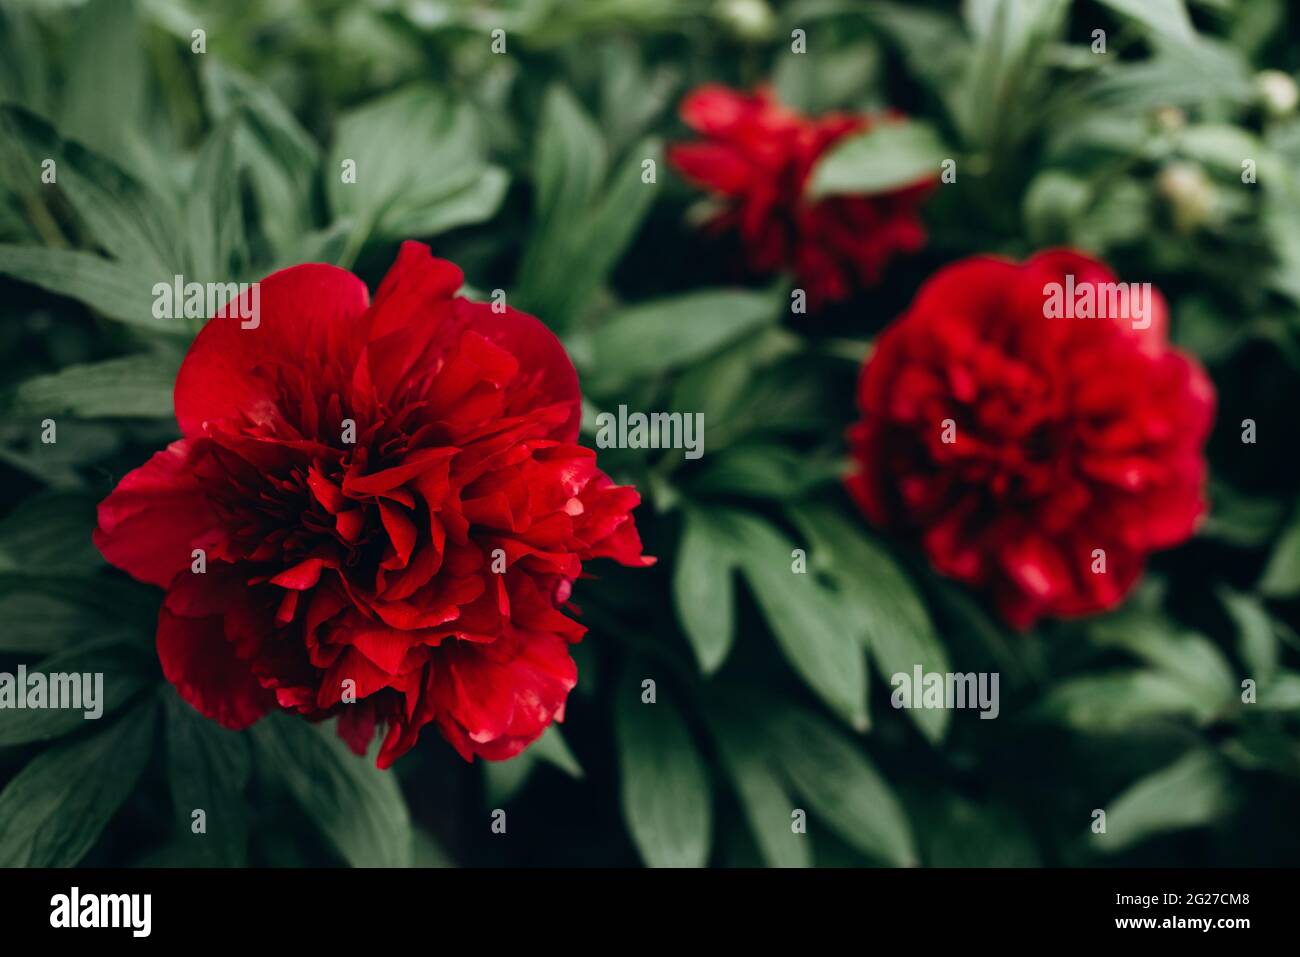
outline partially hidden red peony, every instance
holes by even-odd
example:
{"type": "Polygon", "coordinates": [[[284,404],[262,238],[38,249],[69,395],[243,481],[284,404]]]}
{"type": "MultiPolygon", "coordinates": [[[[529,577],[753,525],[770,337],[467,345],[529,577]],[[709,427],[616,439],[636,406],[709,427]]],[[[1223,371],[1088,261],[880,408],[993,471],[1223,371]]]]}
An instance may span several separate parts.
{"type": "Polygon", "coordinates": [[[189,349],[175,385],[175,411],[183,437],[127,475],[100,506],[96,544],[110,563],[167,591],[158,626],[157,647],[165,675],[191,705],[229,728],[243,728],[276,707],[318,720],[337,713],[339,733],[358,754],[386,727],[377,763],[384,768],[413,746],[422,727],[432,722],[462,756],[504,760],[518,753],[562,715],[577,673],[568,648],[585,630],[562,610],[585,560],[604,557],[632,566],[647,565],[630,511],[640,501],[634,488],[616,486],[597,468],[594,452],[577,445],[581,401],[576,373],[560,342],[535,317],[457,298],[462,272],[418,243],[407,243],[372,301],[358,277],[328,265],[302,265],[276,273],[260,283],[260,325],[245,329],[237,319],[210,320],[189,349]],[[195,548],[205,552],[206,572],[191,568],[195,548]]]}
{"type": "Polygon", "coordinates": [[[882,334],[859,379],[858,400],[864,418],[849,434],[857,469],[847,487],[873,524],[914,532],[937,571],[988,592],[1006,621],[1025,629],[1042,616],[1080,616],[1114,607],[1133,586],[1149,553],[1186,540],[1206,510],[1204,445],[1214,417],[1214,391],[1202,368],[1167,344],[1167,311],[1159,291],[1151,290],[1150,326],[1145,318],[1048,318],[1045,289],[1056,283],[1113,283],[1116,279],[1103,264],[1066,249],[1040,253],[1022,264],[984,256],[964,260],[940,270],[922,287],[908,311],[882,334]]]}
{"type": "Polygon", "coordinates": [[[810,309],[848,298],[855,290],[876,284],[894,254],[919,250],[926,238],[917,207],[934,186],[929,178],[899,190],[867,196],[836,195],[816,200],[807,197],[807,185],[812,168],[832,144],[844,137],[895,118],[833,113],[810,119],[779,103],[769,87],[747,94],[708,84],[690,93],[680,106],[682,120],[705,138],[701,141],[670,146],[669,162],[686,178],[710,191],[721,200],[721,209],[707,225],[713,233],[738,232],[748,268],[759,275],[790,268],[807,294],[810,309]]]}

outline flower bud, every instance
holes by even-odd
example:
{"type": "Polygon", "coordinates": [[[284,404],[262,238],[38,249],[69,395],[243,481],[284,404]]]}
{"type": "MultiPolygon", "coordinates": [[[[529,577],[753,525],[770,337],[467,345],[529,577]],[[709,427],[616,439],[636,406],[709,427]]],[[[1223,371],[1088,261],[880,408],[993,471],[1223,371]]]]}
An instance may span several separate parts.
{"type": "Polygon", "coordinates": [[[1197,164],[1188,162],[1176,162],[1166,165],[1157,176],[1157,189],[1170,205],[1176,226],[1181,230],[1190,230],[1206,221],[1214,205],[1214,190],[1203,168],[1197,164]]]}
{"type": "Polygon", "coordinates": [[[1300,99],[1300,91],[1291,76],[1279,70],[1265,70],[1256,75],[1255,82],[1259,97],[1267,113],[1274,117],[1284,117],[1294,112],[1300,99]]]}
{"type": "Polygon", "coordinates": [[[772,38],[776,25],[775,16],[765,0],[720,0],[717,6],[717,17],[738,37],[747,41],[764,41],[772,38]]]}

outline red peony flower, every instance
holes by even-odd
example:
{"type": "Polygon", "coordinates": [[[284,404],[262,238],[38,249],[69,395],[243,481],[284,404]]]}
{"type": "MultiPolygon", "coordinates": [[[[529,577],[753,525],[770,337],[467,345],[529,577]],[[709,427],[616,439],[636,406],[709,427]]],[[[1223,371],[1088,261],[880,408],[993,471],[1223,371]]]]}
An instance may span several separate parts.
{"type": "Polygon", "coordinates": [[[804,195],[810,172],[823,153],[840,138],[868,129],[876,120],[866,116],[833,113],[811,120],[778,103],[769,87],[748,95],[708,84],[689,94],[681,105],[682,121],[705,137],[705,141],[673,145],[667,157],[683,176],[722,198],[722,208],[708,224],[711,232],[739,231],[748,267],[757,274],[770,274],[786,267],[793,269],[812,309],[848,298],[855,288],[874,285],[894,253],[915,251],[923,245],[926,236],[916,208],[933,185],[929,180],[892,192],[868,196],[833,196],[814,201],[804,195]]]}
{"type": "Polygon", "coordinates": [[[237,319],[211,319],[192,344],[175,386],[175,410],[183,437],[126,476],[100,506],[95,542],[109,562],[167,591],[156,640],[164,673],[193,707],[230,728],[244,728],[276,706],[316,720],[339,714],[339,733],[362,754],[379,726],[387,727],[377,764],[387,768],[431,721],[464,758],[506,759],[518,753],[562,714],[577,673],[568,649],[586,630],[562,611],[585,560],[606,556],[627,565],[647,565],[631,514],[640,499],[633,488],[615,486],[597,467],[594,452],[577,445],[581,401],[575,370],[557,338],[533,317],[456,297],[462,273],[418,243],[406,243],[372,304],[361,280],[330,265],[302,265],[278,272],[260,283],[260,325],[246,329],[237,319]],[[195,549],[203,549],[207,570],[196,574],[195,549]]]}
{"type": "MultiPolygon", "coordinates": [[[[1094,297],[1116,279],[1104,265],[1069,250],[1042,252],[1021,265],[985,256],[964,260],[939,271],[921,288],[908,312],[882,334],[861,375],[857,393],[864,419],[849,432],[857,469],[846,484],[872,523],[915,531],[936,570],[972,586],[988,589],[1004,618],[1022,629],[1044,615],[1079,616],[1116,606],[1135,582],[1149,553],[1187,539],[1206,509],[1203,446],[1213,420],[1214,390],[1201,368],[1166,343],[1166,303],[1148,284],[1149,310],[1102,318],[1062,317],[1058,289],[1071,294],[1066,308],[1091,285],[1094,297]]],[[[1095,314],[1080,297],[1074,315],[1095,314]]]]}

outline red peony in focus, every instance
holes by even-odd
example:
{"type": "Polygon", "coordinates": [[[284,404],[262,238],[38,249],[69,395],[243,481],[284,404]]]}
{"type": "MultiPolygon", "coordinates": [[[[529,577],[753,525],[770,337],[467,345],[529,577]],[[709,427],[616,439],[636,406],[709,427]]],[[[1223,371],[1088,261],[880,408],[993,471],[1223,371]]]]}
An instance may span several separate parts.
{"type": "Polygon", "coordinates": [[[229,728],[244,728],[277,706],[316,721],[337,713],[339,733],[358,754],[386,727],[377,763],[384,768],[413,746],[422,727],[432,722],[464,758],[508,759],[562,717],[577,671],[568,649],[586,630],[562,610],[585,560],[606,557],[631,566],[647,565],[630,512],[640,499],[633,488],[615,486],[597,467],[594,452],[577,445],[581,402],[575,370],[558,339],[534,317],[457,297],[463,274],[418,243],[406,243],[372,303],[361,280],[331,265],[302,265],[276,273],[260,283],[260,322],[255,329],[221,317],[207,322],[188,352],[175,385],[175,411],[183,437],[127,475],[100,505],[96,544],[110,563],[167,591],[158,626],[157,646],[164,673],[190,705],[229,728]],[[192,570],[194,549],[205,552],[206,572],[192,570]]]}
{"type": "Polygon", "coordinates": [[[1041,252],[1022,264],[984,256],[966,259],[940,270],[922,287],[908,311],[882,334],[859,379],[858,400],[864,419],[849,432],[857,470],[847,481],[849,491],[873,524],[914,532],[937,571],[990,593],[1000,613],[1013,626],[1026,629],[1042,616],[1080,616],[1114,607],[1133,586],[1149,553],[1186,540],[1206,510],[1204,445],[1214,417],[1214,390],[1200,366],[1168,345],[1166,303],[1154,289],[1144,318],[1049,317],[1047,304],[1050,284],[1077,289],[1116,282],[1106,266],[1070,250],[1041,252]]]}
{"type": "Polygon", "coordinates": [[[810,309],[848,298],[856,289],[877,284],[887,263],[896,253],[916,251],[925,243],[925,232],[916,209],[933,186],[929,179],[896,191],[868,196],[833,196],[814,201],[806,196],[806,187],[814,165],[833,143],[848,135],[867,130],[874,122],[892,119],[832,113],[811,120],[780,104],[769,87],[747,94],[707,84],[690,93],[681,104],[681,119],[705,140],[671,146],[667,158],[684,177],[720,197],[722,207],[707,226],[715,233],[738,231],[748,269],[763,276],[790,267],[807,294],[810,309]]]}

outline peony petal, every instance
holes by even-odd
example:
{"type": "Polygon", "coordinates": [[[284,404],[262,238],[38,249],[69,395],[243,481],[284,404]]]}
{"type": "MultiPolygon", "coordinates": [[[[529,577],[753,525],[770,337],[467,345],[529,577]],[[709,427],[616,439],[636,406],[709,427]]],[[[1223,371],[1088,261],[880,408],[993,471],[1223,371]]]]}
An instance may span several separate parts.
{"type": "Polygon", "coordinates": [[[350,376],[353,358],[360,348],[361,320],[367,309],[368,293],[363,282],[349,272],[324,264],[306,264],[276,272],[257,283],[257,328],[243,328],[239,318],[213,318],[200,330],[181,367],[175,387],[175,411],[182,433],[188,437],[203,433],[205,422],[233,418],[261,422],[281,413],[276,407],[278,395],[266,371],[282,363],[297,366],[306,362],[319,369],[345,364],[350,376]]]}
{"type": "Polygon", "coordinates": [[[153,455],[145,464],[127,474],[98,508],[98,526],[93,534],[93,541],[108,562],[143,582],[167,587],[179,572],[189,568],[192,561],[192,542],[212,532],[217,522],[188,465],[189,455],[187,443],[181,439],[153,455]]]}
{"type": "Polygon", "coordinates": [[[260,685],[247,664],[238,658],[233,644],[226,638],[222,617],[178,618],[165,608],[160,611],[157,635],[157,649],[164,674],[186,701],[206,716],[233,730],[239,730],[253,724],[276,704],[274,693],[260,685]]]}
{"type": "Polygon", "coordinates": [[[564,404],[570,412],[563,422],[547,431],[547,436],[566,442],[577,441],[581,417],[581,394],[576,369],[559,339],[537,318],[509,307],[502,313],[494,312],[491,304],[471,302],[459,297],[455,302],[459,321],[514,356],[519,364],[518,376],[539,393],[533,407],[548,404],[564,404]]]}
{"type": "Polygon", "coordinates": [[[437,302],[451,299],[464,282],[463,272],[449,261],[434,258],[428,245],[408,240],[401,245],[397,259],[383,279],[367,316],[368,340],[374,341],[405,327],[426,321],[437,302]]]}

